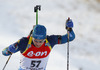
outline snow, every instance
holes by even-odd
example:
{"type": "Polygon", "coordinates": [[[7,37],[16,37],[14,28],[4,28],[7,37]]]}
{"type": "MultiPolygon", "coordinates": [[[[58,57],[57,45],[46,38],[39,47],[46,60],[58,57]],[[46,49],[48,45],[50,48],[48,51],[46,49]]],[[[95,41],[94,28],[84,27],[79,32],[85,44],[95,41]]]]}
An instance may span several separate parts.
{"type": "MultiPolygon", "coordinates": [[[[100,54],[99,56],[100,50],[100,37],[99,39],[100,33],[100,23],[99,25],[100,19],[100,0],[0,0],[0,53],[0,68],[1,70],[4,66],[8,58],[8,57],[2,55],[2,50],[6,47],[15,42],[22,37],[27,36],[32,28],[33,25],[35,25],[36,21],[35,22],[36,18],[34,11],[34,6],[39,5],[41,5],[41,11],[39,11],[39,24],[46,26],[47,30],[47,34],[49,35],[56,34],[54,35],[60,34],[62,35],[66,33],[65,27],[65,22],[68,17],[71,17],[74,23],[74,28],[73,28],[76,35],[76,37],[74,41],[70,42],[70,70],[100,70],[100,54]]],[[[47,66],[47,70],[66,70],[67,66],[66,63],[67,57],[66,59],[67,53],[66,55],[67,49],[67,44],[64,44],[60,45],[56,45],[53,49],[50,55],[50,57],[47,66]]],[[[19,66],[20,54],[19,52],[12,55],[12,56],[7,65],[5,69],[6,70],[18,70],[19,66]]]]}

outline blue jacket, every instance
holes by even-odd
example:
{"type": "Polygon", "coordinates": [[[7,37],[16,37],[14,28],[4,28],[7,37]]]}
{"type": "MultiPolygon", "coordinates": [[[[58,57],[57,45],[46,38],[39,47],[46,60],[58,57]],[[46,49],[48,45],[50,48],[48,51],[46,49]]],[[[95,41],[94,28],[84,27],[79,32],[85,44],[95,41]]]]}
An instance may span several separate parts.
{"type": "MultiPolygon", "coordinates": [[[[12,54],[10,53],[15,53],[19,51],[22,53],[24,52],[27,46],[29,39],[30,38],[24,37],[22,38],[18,41],[6,48],[2,51],[2,54],[6,56],[8,56],[12,54]]],[[[67,35],[67,34],[63,35],[52,35],[48,36],[47,34],[47,39],[53,49],[54,45],[59,44],[63,44],[67,42],[68,42],[67,35]]],[[[73,31],[73,30],[68,33],[70,33],[69,37],[69,41],[71,41],[75,39],[75,35],[73,31]]]]}

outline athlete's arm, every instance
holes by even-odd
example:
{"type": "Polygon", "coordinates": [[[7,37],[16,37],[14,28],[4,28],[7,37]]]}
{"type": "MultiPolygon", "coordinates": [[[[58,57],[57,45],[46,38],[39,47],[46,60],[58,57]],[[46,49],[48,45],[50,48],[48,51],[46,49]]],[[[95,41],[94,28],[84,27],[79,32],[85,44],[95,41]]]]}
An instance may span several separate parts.
{"type": "Polygon", "coordinates": [[[8,56],[12,54],[10,53],[15,53],[19,51],[22,51],[20,52],[24,51],[24,50],[26,47],[28,40],[26,37],[21,38],[19,41],[18,41],[15,43],[4,49],[3,48],[2,54],[6,56],[8,56]]]}
{"type": "MultiPolygon", "coordinates": [[[[52,48],[53,48],[54,45],[59,44],[63,44],[67,42],[68,42],[67,34],[63,35],[55,35],[47,36],[47,38],[52,48]]],[[[75,35],[72,29],[70,32],[69,30],[70,35],[69,36],[69,41],[73,41],[75,39],[75,35]]]]}

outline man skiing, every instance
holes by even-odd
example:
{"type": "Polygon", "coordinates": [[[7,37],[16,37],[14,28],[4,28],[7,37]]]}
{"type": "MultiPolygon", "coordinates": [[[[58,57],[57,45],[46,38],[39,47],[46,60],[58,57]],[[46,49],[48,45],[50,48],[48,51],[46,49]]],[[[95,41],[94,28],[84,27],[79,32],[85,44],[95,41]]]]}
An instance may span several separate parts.
{"type": "MultiPolygon", "coordinates": [[[[19,40],[13,44],[12,44],[8,47],[3,50],[2,53],[3,55],[7,56],[12,55],[12,54],[17,52],[20,51],[21,55],[20,63],[20,67],[19,70],[45,70],[46,68],[47,63],[49,56],[49,55],[51,51],[54,46],[54,45],[59,44],[63,44],[67,42],[68,42],[67,34],[63,35],[49,35],[51,36],[46,35],[46,30],[45,26],[41,25],[35,25],[32,31],[32,32],[28,37],[24,37],[19,40]]],[[[72,28],[73,28],[73,23],[71,19],[70,20],[66,22],[66,28],[69,32],[70,33],[69,36],[69,41],[73,41],[75,37],[75,35],[72,28]]]]}

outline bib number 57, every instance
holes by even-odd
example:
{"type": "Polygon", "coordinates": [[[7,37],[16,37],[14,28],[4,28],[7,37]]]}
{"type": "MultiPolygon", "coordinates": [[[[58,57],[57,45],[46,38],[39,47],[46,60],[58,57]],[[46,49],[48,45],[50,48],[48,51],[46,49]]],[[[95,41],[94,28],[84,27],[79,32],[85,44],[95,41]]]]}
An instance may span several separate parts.
{"type": "Polygon", "coordinates": [[[31,61],[31,67],[37,67],[38,68],[41,62],[42,61],[31,61]]]}

